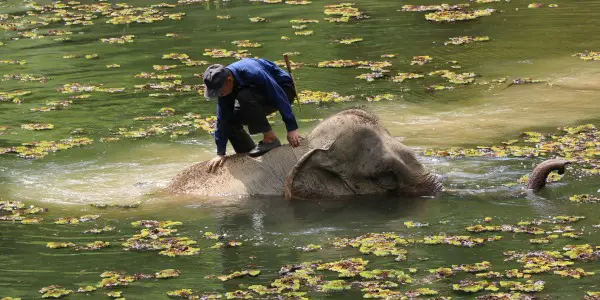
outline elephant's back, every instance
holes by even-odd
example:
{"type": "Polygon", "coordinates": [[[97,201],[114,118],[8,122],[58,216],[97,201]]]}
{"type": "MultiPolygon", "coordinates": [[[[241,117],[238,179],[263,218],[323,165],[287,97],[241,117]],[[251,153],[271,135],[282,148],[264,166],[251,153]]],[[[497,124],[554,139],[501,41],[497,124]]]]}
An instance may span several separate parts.
{"type": "Polygon", "coordinates": [[[283,195],[283,187],[287,174],[293,167],[302,155],[308,151],[305,141],[299,147],[295,148],[285,145],[275,149],[258,158],[252,158],[244,154],[237,154],[228,157],[224,165],[211,174],[207,172],[207,162],[202,162],[191,165],[178,174],[170,183],[167,188],[168,192],[176,194],[188,194],[210,196],[253,195],[283,195]]]}

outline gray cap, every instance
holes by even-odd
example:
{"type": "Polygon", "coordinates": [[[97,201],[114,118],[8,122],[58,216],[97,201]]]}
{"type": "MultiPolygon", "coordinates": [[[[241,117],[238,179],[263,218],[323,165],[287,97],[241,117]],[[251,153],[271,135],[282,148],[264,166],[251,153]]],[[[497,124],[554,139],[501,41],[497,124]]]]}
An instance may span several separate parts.
{"type": "Polygon", "coordinates": [[[210,99],[217,98],[220,94],[220,90],[225,83],[229,75],[229,71],[223,65],[219,64],[214,64],[209,66],[204,73],[204,83],[206,87],[204,94],[205,98],[210,99]]]}

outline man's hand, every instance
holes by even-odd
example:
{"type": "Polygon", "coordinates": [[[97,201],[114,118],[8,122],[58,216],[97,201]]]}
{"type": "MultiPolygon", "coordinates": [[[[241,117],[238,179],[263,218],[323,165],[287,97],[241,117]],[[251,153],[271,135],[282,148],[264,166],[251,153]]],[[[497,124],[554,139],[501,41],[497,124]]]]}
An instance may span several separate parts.
{"type": "Polygon", "coordinates": [[[300,142],[300,137],[297,132],[297,130],[293,130],[293,131],[288,132],[287,137],[289,144],[295,147],[299,146],[300,142]]]}
{"type": "Polygon", "coordinates": [[[208,166],[207,169],[208,173],[212,173],[216,171],[218,167],[222,166],[224,163],[226,159],[226,156],[224,155],[217,155],[217,156],[210,160],[207,165],[208,166]]]}

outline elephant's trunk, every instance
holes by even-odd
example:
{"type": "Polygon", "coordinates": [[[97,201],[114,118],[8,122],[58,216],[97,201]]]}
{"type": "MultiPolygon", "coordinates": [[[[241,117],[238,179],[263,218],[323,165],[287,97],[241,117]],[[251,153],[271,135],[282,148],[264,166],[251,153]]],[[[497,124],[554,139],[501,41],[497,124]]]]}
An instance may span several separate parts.
{"type": "Polygon", "coordinates": [[[553,171],[558,171],[559,174],[564,174],[565,168],[566,165],[570,164],[570,161],[562,159],[550,159],[543,162],[536,166],[529,178],[527,186],[528,189],[532,189],[534,191],[538,191],[546,185],[547,180],[547,176],[553,171]]]}
{"type": "Polygon", "coordinates": [[[418,196],[419,195],[431,195],[435,194],[443,189],[442,183],[438,175],[430,173],[424,173],[421,175],[417,175],[414,182],[410,188],[401,190],[400,193],[402,194],[418,196]]]}

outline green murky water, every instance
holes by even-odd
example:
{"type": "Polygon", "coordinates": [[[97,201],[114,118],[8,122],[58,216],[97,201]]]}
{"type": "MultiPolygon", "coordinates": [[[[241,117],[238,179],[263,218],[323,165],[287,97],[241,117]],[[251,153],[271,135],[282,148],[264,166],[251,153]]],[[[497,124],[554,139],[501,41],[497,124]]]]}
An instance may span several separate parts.
{"type": "MultiPolygon", "coordinates": [[[[175,92],[169,97],[151,97],[160,91],[140,91],[133,87],[150,82],[171,81],[134,78],[140,72],[154,72],[153,65],[181,64],[160,58],[166,53],[186,53],[194,60],[228,63],[234,60],[203,57],[204,48],[236,49],[230,41],[247,39],[264,44],[261,48],[248,48],[252,55],[278,60],[284,52],[299,51],[291,60],[309,65],[294,71],[298,88],[354,95],[354,102],[331,104],[305,104],[294,110],[299,119],[323,118],[346,107],[360,105],[378,114],[393,135],[404,137],[404,143],[412,147],[474,146],[515,138],[523,131],[553,131],[556,127],[588,123],[599,125],[600,65],[570,56],[585,50],[599,51],[600,46],[593,37],[600,33],[600,4],[596,1],[560,2],[558,8],[527,9],[528,2],[518,1],[471,5],[477,8],[495,8],[499,11],[478,20],[453,24],[436,24],[425,21],[423,12],[400,12],[402,5],[419,3],[388,1],[358,1],[355,6],[372,18],[338,24],[324,21],[323,6],[336,2],[315,1],[309,5],[265,4],[234,0],[161,9],[168,13],[186,12],[182,20],[166,20],[148,24],[112,25],[102,16],[89,26],[64,26],[62,21],[38,29],[40,35],[51,29],[71,31],[71,42],[55,41],[53,37],[12,40],[18,32],[0,29],[0,60],[27,60],[25,65],[0,64],[0,75],[25,74],[48,77],[48,82],[0,81],[0,92],[31,91],[19,104],[0,101],[0,126],[10,126],[0,134],[0,149],[40,140],[55,141],[73,136],[93,138],[94,144],[51,154],[39,160],[24,160],[12,154],[0,155],[0,197],[4,200],[18,200],[49,208],[41,225],[0,222],[0,296],[19,296],[24,299],[37,298],[39,288],[56,283],[71,289],[99,282],[102,271],[119,270],[134,273],[150,273],[169,268],[181,269],[181,277],[164,281],[143,280],[121,289],[127,299],[165,299],[167,291],[186,287],[205,292],[229,292],[249,284],[269,284],[282,265],[320,259],[327,261],[359,256],[369,260],[369,268],[418,269],[414,283],[397,289],[402,291],[428,286],[456,299],[473,297],[451,291],[451,284],[471,276],[462,275],[427,283],[427,269],[489,260],[496,272],[521,267],[517,262],[504,262],[504,250],[561,250],[566,244],[598,244],[599,213],[596,204],[579,205],[568,203],[569,195],[598,192],[598,177],[579,178],[570,173],[537,196],[524,196],[517,187],[503,186],[529,172],[539,160],[504,158],[453,159],[421,157],[427,167],[446,177],[445,186],[453,190],[429,199],[362,199],[341,203],[289,203],[279,199],[203,199],[153,194],[188,164],[212,158],[215,146],[210,135],[200,129],[184,136],[170,137],[170,133],[145,139],[124,139],[114,142],[99,142],[102,137],[115,137],[120,128],[132,129],[176,122],[189,112],[213,116],[215,103],[205,101],[195,92],[175,92]],[[357,249],[335,249],[329,245],[336,237],[355,237],[366,233],[390,231],[412,238],[443,232],[453,235],[469,234],[464,228],[491,216],[494,224],[510,224],[557,215],[582,215],[588,218],[572,225],[584,235],[579,241],[562,237],[549,245],[530,245],[528,234],[497,233],[505,239],[473,248],[444,245],[408,245],[408,261],[397,262],[391,257],[362,256],[357,249]],[[393,54],[390,76],[400,72],[426,73],[442,69],[479,74],[475,83],[429,94],[423,86],[448,83],[432,76],[396,84],[387,79],[366,82],[353,77],[370,71],[356,68],[328,69],[314,67],[320,61],[342,59],[382,61],[381,54],[393,54]],[[143,219],[183,221],[178,234],[198,241],[200,255],[171,258],[152,252],[123,251],[121,243],[137,231],[128,223],[143,219]],[[63,94],[55,90],[70,82],[125,89],[122,93],[91,92],[88,99],[74,99],[69,107],[44,113],[30,110],[77,94],[63,94]],[[90,242],[96,240],[111,241],[112,247],[92,252],[45,248],[46,241],[90,242]],[[219,232],[245,243],[241,248],[209,249],[214,242],[201,238],[204,231],[219,232]],[[204,276],[225,274],[253,267],[262,270],[260,277],[222,282],[204,276]],[[443,46],[447,38],[465,35],[488,35],[491,41],[458,46],[443,46]],[[321,23],[308,25],[314,36],[295,36],[289,19],[316,18],[321,23]],[[98,220],[76,225],[53,225],[55,217],[101,214],[98,220]],[[140,208],[127,210],[92,208],[87,203],[142,201],[140,208]],[[156,121],[134,121],[135,116],[156,116],[162,107],[175,108],[175,116],[156,121]],[[135,34],[135,42],[122,45],[104,44],[98,39],[135,34]],[[511,80],[525,77],[547,80],[553,85],[541,84],[507,86],[511,80]],[[56,128],[45,131],[21,130],[22,123],[52,123],[56,128]],[[118,231],[92,236],[82,232],[88,228],[113,225],[118,231]],[[423,66],[409,66],[415,55],[431,55],[434,61],[423,66]],[[394,101],[368,102],[365,97],[387,93],[395,95],[394,101]],[[324,250],[306,253],[295,248],[312,243],[323,245],[324,250]],[[349,46],[333,42],[348,37],[363,37],[364,41],[349,46]],[[429,228],[405,228],[403,221],[430,222],[429,228]],[[98,53],[99,59],[64,59],[68,55],[84,55],[98,53]],[[268,23],[249,23],[248,17],[267,17],[268,23]],[[456,60],[462,69],[450,70],[450,60],[456,60]],[[75,128],[84,128],[85,135],[70,134],[75,128]],[[231,15],[231,20],[217,20],[217,15],[231,15]],[[508,76],[504,85],[490,82],[508,76]],[[120,64],[121,68],[107,69],[108,64],[120,64]]],[[[547,283],[542,294],[557,299],[581,299],[586,291],[600,291],[595,276],[567,280],[551,273],[533,276],[547,283]]],[[[174,68],[184,84],[197,85],[202,81],[193,74],[202,73],[206,66],[174,68]]],[[[0,1],[0,13],[22,16],[27,9],[21,1],[0,1]]],[[[361,298],[361,292],[356,288],[342,294],[308,293],[311,298],[361,298]]],[[[597,261],[575,264],[578,268],[600,272],[597,261]]],[[[301,133],[308,133],[317,122],[301,123],[301,133]]],[[[146,6],[159,2],[129,1],[132,6],[146,6]]],[[[283,137],[283,125],[277,116],[275,129],[283,137]]],[[[105,298],[103,289],[91,294],[93,298],[105,298]]],[[[333,279],[338,275],[325,271],[326,279],[333,279]]],[[[75,299],[91,296],[70,295],[75,299]]]]}

